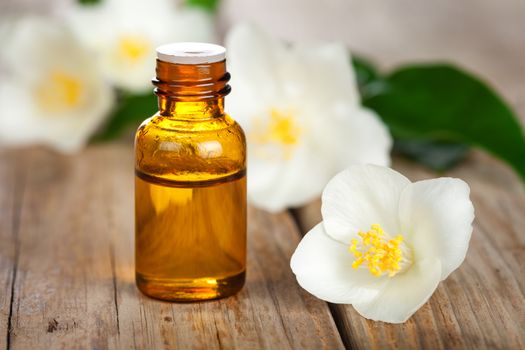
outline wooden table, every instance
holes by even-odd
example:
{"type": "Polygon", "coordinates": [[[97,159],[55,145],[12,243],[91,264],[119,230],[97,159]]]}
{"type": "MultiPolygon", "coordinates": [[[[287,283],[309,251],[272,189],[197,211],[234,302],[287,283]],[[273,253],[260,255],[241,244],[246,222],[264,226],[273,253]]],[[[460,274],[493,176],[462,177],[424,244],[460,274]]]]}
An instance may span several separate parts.
{"type": "MultiPolygon", "coordinates": [[[[161,302],[144,297],[134,286],[133,245],[133,176],[131,147],[124,145],[89,146],[81,155],[66,157],[41,149],[0,152],[0,341],[10,349],[89,348],[269,349],[408,348],[491,348],[514,349],[525,347],[525,195],[508,189],[521,190],[513,174],[495,160],[475,152],[465,164],[451,173],[470,182],[476,210],[475,228],[466,262],[440,286],[430,301],[405,324],[394,326],[361,318],[350,306],[328,304],[309,295],[298,286],[289,267],[289,259],[304,230],[319,220],[319,202],[301,209],[272,215],[254,208],[249,209],[249,248],[247,285],[237,296],[218,301],[183,304],[161,302]]],[[[430,175],[414,164],[397,159],[395,166],[414,180],[430,175]]]]}

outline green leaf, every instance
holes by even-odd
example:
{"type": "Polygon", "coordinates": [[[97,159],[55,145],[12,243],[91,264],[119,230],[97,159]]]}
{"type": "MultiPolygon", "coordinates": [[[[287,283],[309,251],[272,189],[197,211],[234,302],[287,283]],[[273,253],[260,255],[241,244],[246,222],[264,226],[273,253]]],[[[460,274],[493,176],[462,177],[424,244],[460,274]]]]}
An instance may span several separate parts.
{"type": "Polygon", "coordinates": [[[385,78],[385,90],[364,100],[364,104],[378,113],[386,122],[395,138],[436,140],[463,143],[482,148],[505,161],[514,168],[525,182],[525,139],[523,131],[515,115],[501,98],[483,82],[471,75],[449,65],[420,65],[400,69],[385,78]]]}
{"type": "Polygon", "coordinates": [[[440,172],[453,167],[454,166],[464,159],[469,150],[469,146],[458,143],[444,142],[428,140],[400,139],[395,139],[394,146],[394,151],[402,154],[436,171],[440,172]]]}
{"type": "Polygon", "coordinates": [[[186,0],[186,3],[188,6],[200,8],[211,13],[215,12],[218,6],[219,2],[219,0],[186,0]]]}
{"type": "Polygon", "coordinates": [[[359,88],[373,81],[378,79],[378,74],[375,68],[371,62],[367,61],[364,57],[360,56],[352,55],[352,63],[356,76],[359,88]]]}
{"type": "Polygon", "coordinates": [[[380,93],[385,90],[385,83],[382,77],[380,76],[375,67],[372,63],[361,56],[352,55],[352,65],[356,74],[356,78],[360,94],[363,99],[369,98],[380,93]]]}
{"type": "Polygon", "coordinates": [[[95,136],[94,141],[106,141],[120,136],[124,130],[132,126],[137,127],[141,122],[154,114],[157,109],[157,101],[156,96],[151,92],[139,95],[127,94],[123,94],[120,99],[118,106],[113,112],[109,119],[109,122],[101,133],[95,136]]]}
{"type": "MultiPolygon", "coordinates": [[[[402,154],[436,171],[443,171],[457,165],[465,156],[470,149],[467,145],[460,143],[445,142],[436,140],[400,139],[395,139],[394,146],[394,152],[402,154]]],[[[352,65],[356,74],[357,81],[361,96],[366,99],[378,94],[386,90],[388,86],[378,72],[373,64],[362,56],[356,55],[352,55],[352,65]]]]}
{"type": "Polygon", "coordinates": [[[101,0],[77,0],[81,5],[85,5],[89,6],[98,4],[103,1],[101,0]]]}

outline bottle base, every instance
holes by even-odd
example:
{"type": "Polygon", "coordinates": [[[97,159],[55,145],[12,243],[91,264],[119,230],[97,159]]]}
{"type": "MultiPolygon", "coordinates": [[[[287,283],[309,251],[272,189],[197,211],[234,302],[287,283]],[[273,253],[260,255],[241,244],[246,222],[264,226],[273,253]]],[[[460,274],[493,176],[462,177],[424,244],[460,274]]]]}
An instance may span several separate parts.
{"type": "Polygon", "coordinates": [[[223,298],[234,295],[241,290],[245,282],[245,271],[236,275],[223,278],[208,278],[186,279],[160,279],[148,277],[136,272],[136,283],[139,290],[144,294],[152,298],[166,301],[183,302],[190,302],[210,300],[223,298]]]}

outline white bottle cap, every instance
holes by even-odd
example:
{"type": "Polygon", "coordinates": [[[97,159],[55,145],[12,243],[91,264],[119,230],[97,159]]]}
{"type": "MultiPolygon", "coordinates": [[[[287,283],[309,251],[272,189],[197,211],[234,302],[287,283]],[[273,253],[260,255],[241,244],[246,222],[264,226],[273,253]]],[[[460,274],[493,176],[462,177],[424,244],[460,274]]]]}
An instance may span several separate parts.
{"type": "Polygon", "coordinates": [[[181,42],[177,43],[173,43],[160,46],[156,49],[158,59],[165,62],[180,64],[199,64],[219,62],[225,59],[226,50],[223,46],[208,43],[190,42],[181,42]]]}

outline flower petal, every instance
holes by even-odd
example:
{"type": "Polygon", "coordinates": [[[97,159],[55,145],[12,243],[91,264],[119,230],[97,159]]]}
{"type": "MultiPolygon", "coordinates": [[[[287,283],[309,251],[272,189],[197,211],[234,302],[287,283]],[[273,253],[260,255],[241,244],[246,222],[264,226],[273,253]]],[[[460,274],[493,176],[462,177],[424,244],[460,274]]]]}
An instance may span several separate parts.
{"type": "Polygon", "coordinates": [[[227,110],[241,125],[246,131],[250,131],[253,117],[260,117],[276,106],[277,102],[282,94],[281,88],[275,73],[278,69],[280,60],[284,52],[284,44],[266,34],[255,26],[244,23],[236,26],[228,33],[226,40],[228,68],[232,78],[230,82],[232,93],[228,97],[227,110]]]}
{"type": "Polygon", "coordinates": [[[357,107],[341,101],[330,106],[320,118],[316,118],[314,127],[316,131],[313,135],[317,140],[318,147],[323,148],[326,153],[332,155],[335,173],[353,164],[372,164],[384,166],[390,166],[390,153],[392,145],[392,139],[387,128],[374,111],[365,108],[357,107]]]}
{"type": "Polygon", "coordinates": [[[338,101],[345,101],[354,106],[358,106],[360,101],[355,74],[352,68],[350,54],[343,44],[337,43],[331,43],[322,45],[294,45],[283,59],[280,66],[280,72],[285,92],[289,98],[303,100],[316,96],[316,101],[323,101],[324,108],[338,101]]]}
{"type": "Polygon", "coordinates": [[[248,198],[251,203],[258,207],[271,212],[277,212],[282,210],[287,206],[280,197],[280,192],[275,190],[275,187],[279,185],[279,180],[283,172],[283,166],[282,162],[267,160],[259,158],[253,155],[253,152],[249,152],[248,161],[248,198]]]}
{"type": "Polygon", "coordinates": [[[353,303],[354,307],[358,313],[367,318],[372,320],[393,323],[403,323],[418,310],[421,306],[427,302],[439,284],[441,273],[441,267],[438,259],[425,259],[413,265],[405,272],[391,278],[378,296],[372,300],[353,303]]]}
{"type": "Polygon", "coordinates": [[[321,222],[306,234],[296,249],[291,259],[291,267],[297,278],[298,283],[307,291],[320,299],[335,303],[353,303],[358,302],[365,303],[375,298],[387,282],[387,278],[377,278],[373,276],[365,269],[353,269],[351,265],[354,259],[347,246],[330,238],[325,232],[321,222]]]}
{"type": "Polygon", "coordinates": [[[328,235],[337,240],[346,244],[361,230],[368,230],[372,224],[380,224],[387,233],[393,236],[401,232],[398,217],[398,208],[400,195],[404,188],[410,184],[409,180],[399,173],[389,168],[372,165],[354,165],[332,178],[323,192],[321,210],[325,228],[328,235]]]}
{"type": "Polygon", "coordinates": [[[250,200],[257,206],[272,212],[281,211],[288,207],[295,207],[303,204],[319,196],[332,174],[329,162],[311,143],[304,141],[294,147],[291,157],[287,159],[267,159],[257,156],[256,151],[250,152],[249,160],[248,193],[250,200]]]}
{"type": "Polygon", "coordinates": [[[439,178],[430,180],[420,181],[407,186],[401,195],[399,210],[401,229],[405,236],[407,242],[412,245],[417,258],[435,257],[441,260],[442,268],[442,275],[440,279],[444,279],[464,261],[472,231],[472,222],[474,218],[474,209],[469,197],[470,190],[468,185],[460,179],[446,178],[439,178]]]}

